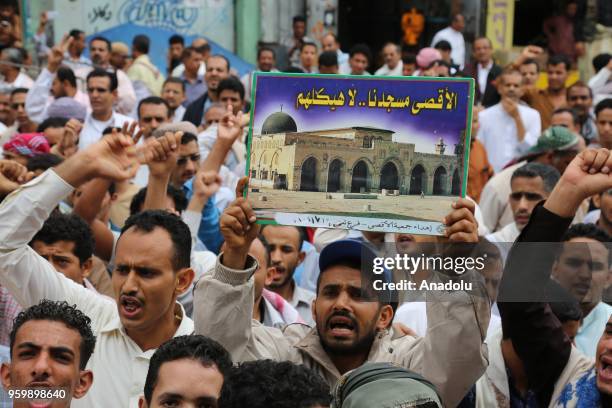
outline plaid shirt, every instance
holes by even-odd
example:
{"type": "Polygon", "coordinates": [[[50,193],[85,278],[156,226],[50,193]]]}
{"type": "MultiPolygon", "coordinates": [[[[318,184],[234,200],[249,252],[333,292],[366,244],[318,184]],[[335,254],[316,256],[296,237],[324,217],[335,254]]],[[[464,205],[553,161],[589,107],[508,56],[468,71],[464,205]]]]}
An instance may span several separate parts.
{"type": "Polygon", "coordinates": [[[21,307],[9,292],[8,289],[0,285],[0,345],[10,346],[10,335],[15,317],[20,313],[22,309],[21,307]]]}

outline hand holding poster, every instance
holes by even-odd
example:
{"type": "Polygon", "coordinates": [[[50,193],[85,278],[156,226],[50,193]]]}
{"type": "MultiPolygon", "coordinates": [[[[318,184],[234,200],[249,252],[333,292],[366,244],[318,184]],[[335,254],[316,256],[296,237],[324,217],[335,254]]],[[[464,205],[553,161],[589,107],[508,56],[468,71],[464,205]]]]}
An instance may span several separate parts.
{"type": "Polygon", "coordinates": [[[254,78],[248,149],[247,173],[250,178],[247,196],[261,223],[434,235],[441,235],[443,230],[442,219],[450,210],[452,201],[465,194],[467,174],[473,90],[473,79],[445,79],[417,77],[391,78],[257,73],[254,78]]]}

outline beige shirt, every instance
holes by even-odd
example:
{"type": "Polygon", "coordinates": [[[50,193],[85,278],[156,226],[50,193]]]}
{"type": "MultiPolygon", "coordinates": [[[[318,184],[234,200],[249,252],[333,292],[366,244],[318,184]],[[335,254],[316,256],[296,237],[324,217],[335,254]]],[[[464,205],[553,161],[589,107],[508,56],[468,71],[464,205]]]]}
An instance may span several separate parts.
{"type": "MultiPolygon", "coordinates": [[[[155,350],[143,351],[127,334],[121,324],[115,301],[103,296],[93,296],[91,291],[60,274],[43,258],[38,255],[28,244],[58,203],[74,189],[52,170],[48,170],[44,174],[21,187],[6,198],[0,205],[0,284],[7,288],[23,308],[39,303],[40,299],[63,300],[75,305],[92,319],[91,325],[96,339],[96,348],[86,367],[94,372],[93,385],[84,398],[72,401],[71,406],[77,408],[138,407],[138,397],[142,394],[150,359],[155,350]]],[[[194,328],[193,321],[187,317],[181,305],[177,303],[176,310],[183,318],[174,336],[191,334],[194,328]]]]}
{"type": "Polygon", "coordinates": [[[137,82],[141,82],[149,91],[151,95],[160,96],[163,83],[165,79],[163,75],[159,71],[152,63],[147,55],[141,55],[136,58],[128,70],[127,75],[135,86],[137,82]]]}

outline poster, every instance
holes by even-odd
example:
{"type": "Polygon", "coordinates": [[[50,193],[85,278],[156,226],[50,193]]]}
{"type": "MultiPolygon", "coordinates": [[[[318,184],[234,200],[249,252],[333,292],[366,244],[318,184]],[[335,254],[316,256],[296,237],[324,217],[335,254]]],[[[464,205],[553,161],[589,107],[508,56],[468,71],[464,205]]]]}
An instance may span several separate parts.
{"type": "Polygon", "coordinates": [[[451,210],[451,203],[460,196],[465,196],[474,83],[471,78],[383,77],[259,73],[254,76],[250,127],[249,131],[247,171],[249,182],[246,194],[261,223],[434,235],[443,234],[442,218],[451,210]]]}

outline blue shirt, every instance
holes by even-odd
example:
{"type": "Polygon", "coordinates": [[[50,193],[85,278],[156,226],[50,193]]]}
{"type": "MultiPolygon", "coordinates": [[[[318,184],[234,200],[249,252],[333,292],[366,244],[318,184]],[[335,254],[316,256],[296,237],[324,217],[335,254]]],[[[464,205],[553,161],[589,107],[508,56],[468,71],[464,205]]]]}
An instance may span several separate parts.
{"type": "Polygon", "coordinates": [[[183,103],[183,106],[186,107],[204,94],[207,90],[207,86],[204,81],[203,77],[198,77],[195,82],[191,82],[190,80],[186,79],[184,73],[182,77],[185,87],[185,93],[186,99],[183,103]]]}
{"type": "MultiPolygon", "coordinates": [[[[215,203],[214,196],[211,196],[202,210],[202,217],[200,226],[198,230],[198,237],[206,247],[209,250],[218,255],[223,239],[219,225],[219,212],[214,203],[215,203]]],[[[187,199],[190,200],[193,195],[193,177],[183,185],[183,191],[185,194],[187,199]]]]}

